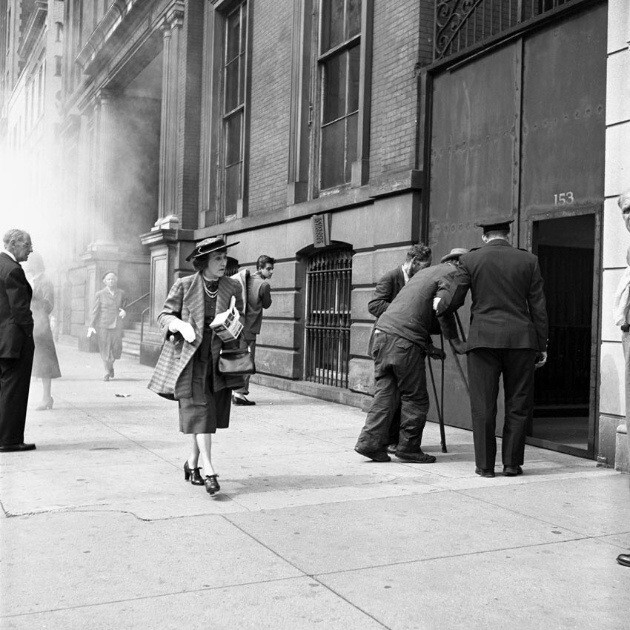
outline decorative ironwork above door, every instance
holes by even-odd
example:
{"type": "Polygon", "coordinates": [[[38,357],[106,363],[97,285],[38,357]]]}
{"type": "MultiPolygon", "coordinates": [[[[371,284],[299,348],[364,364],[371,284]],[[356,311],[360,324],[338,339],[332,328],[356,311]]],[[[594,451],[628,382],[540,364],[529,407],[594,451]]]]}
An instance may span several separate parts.
{"type": "Polygon", "coordinates": [[[436,0],[435,7],[434,61],[449,57],[517,27],[537,20],[550,13],[582,4],[584,0],[436,0]]]}

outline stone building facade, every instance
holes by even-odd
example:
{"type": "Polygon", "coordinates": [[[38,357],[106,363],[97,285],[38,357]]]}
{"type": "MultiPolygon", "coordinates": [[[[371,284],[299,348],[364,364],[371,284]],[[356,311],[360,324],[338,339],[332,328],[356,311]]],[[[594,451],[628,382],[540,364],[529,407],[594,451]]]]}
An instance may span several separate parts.
{"type": "MultiPolygon", "coordinates": [[[[530,443],[613,463],[624,395],[613,381],[620,378],[620,341],[609,324],[610,292],[622,264],[624,238],[613,198],[623,186],[624,62],[628,36],[626,3],[616,0],[545,0],[526,2],[404,0],[395,3],[361,0],[118,0],[111,2],[66,0],[62,138],[67,206],[71,221],[67,332],[83,340],[90,300],[105,270],[114,269],[150,325],[175,277],[192,271],[185,258],[197,240],[218,235],[240,243],[229,251],[243,266],[251,266],[262,252],[277,258],[273,301],[258,339],[256,379],[262,383],[357,405],[368,402],[372,384],[372,364],[366,350],[373,321],[366,308],[378,277],[401,262],[410,243],[426,240],[438,259],[452,247],[479,245],[474,221],[497,212],[515,216],[514,244],[539,252],[548,284],[553,322],[549,364],[537,382],[537,413],[530,429],[530,443]]],[[[465,391],[452,362],[447,361],[446,423],[470,427],[465,391]]],[[[143,338],[144,356],[154,355],[157,345],[143,338]]]]}
{"type": "Polygon", "coordinates": [[[16,221],[25,228],[33,229],[40,220],[40,210],[45,207],[57,221],[45,221],[46,227],[55,232],[54,223],[60,224],[61,190],[59,185],[61,157],[58,129],[61,118],[60,110],[63,33],[63,2],[59,0],[4,0],[0,5],[0,39],[4,48],[0,68],[0,139],[1,179],[5,209],[1,222],[1,228],[14,226],[16,221]]]}

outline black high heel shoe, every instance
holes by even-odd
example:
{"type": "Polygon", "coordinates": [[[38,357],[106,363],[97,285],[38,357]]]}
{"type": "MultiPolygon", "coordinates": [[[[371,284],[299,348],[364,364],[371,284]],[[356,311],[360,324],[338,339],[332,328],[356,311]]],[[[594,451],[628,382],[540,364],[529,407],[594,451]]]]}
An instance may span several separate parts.
{"type": "Polygon", "coordinates": [[[201,469],[198,467],[191,469],[186,461],[184,464],[184,475],[185,481],[190,480],[191,485],[204,485],[204,481],[201,476],[199,470],[201,469]]]}
{"type": "Polygon", "coordinates": [[[211,496],[220,490],[220,486],[217,480],[217,476],[215,473],[214,475],[206,476],[205,479],[205,484],[206,490],[211,496]]]}

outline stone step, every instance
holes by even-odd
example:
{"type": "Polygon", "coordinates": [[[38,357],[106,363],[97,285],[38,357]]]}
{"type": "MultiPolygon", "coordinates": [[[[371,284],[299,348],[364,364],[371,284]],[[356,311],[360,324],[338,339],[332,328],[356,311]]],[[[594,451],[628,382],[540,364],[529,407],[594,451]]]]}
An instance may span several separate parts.
{"type": "MultiPolygon", "coordinates": [[[[162,337],[160,333],[154,330],[149,330],[145,329],[144,332],[143,340],[150,343],[155,343],[162,344],[162,337]]],[[[123,339],[128,341],[132,343],[135,342],[140,343],[141,335],[140,330],[125,330],[123,334],[123,339]]]]}

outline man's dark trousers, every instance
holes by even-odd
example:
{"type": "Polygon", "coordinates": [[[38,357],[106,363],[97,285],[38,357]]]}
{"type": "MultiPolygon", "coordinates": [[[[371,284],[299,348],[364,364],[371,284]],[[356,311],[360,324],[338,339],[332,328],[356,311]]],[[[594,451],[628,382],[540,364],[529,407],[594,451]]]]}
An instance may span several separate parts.
{"type": "Polygon", "coordinates": [[[502,438],[502,458],[504,466],[518,466],[523,464],[526,430],[533,406],[535,350],[522,349],[477,348],[468,352],[467,357],[476,466],[482,469],[493,469],[495,465],[496,447],[496,418],[500,376],[503,375],[505,399],[505,420],[502,438]]]}
{"type": "Polygon", "coordinates": [[[376,452],[384,450],[388,443],[389,428],[394,410],[392,403],[400,394],[401,406],[401,423],[397,450],[407,452],[417,452],[420,448],[424,428],[429,407],[429,399],[426,386],[425,353],[421,347],[401,337],[379,331],[375,336],[372,350],[375,364],[375,374],[376,388],[375,395],[367,415],[366,422],[356,445],[368,452],[376,452]]]}
{"type": "Polygon", "coordinates": [[[33,337],[25,337],[19,358],[0,358],[0,445],[12,445],[24,443],[24,436],[25,424],[34,350],[33,337]]]}

